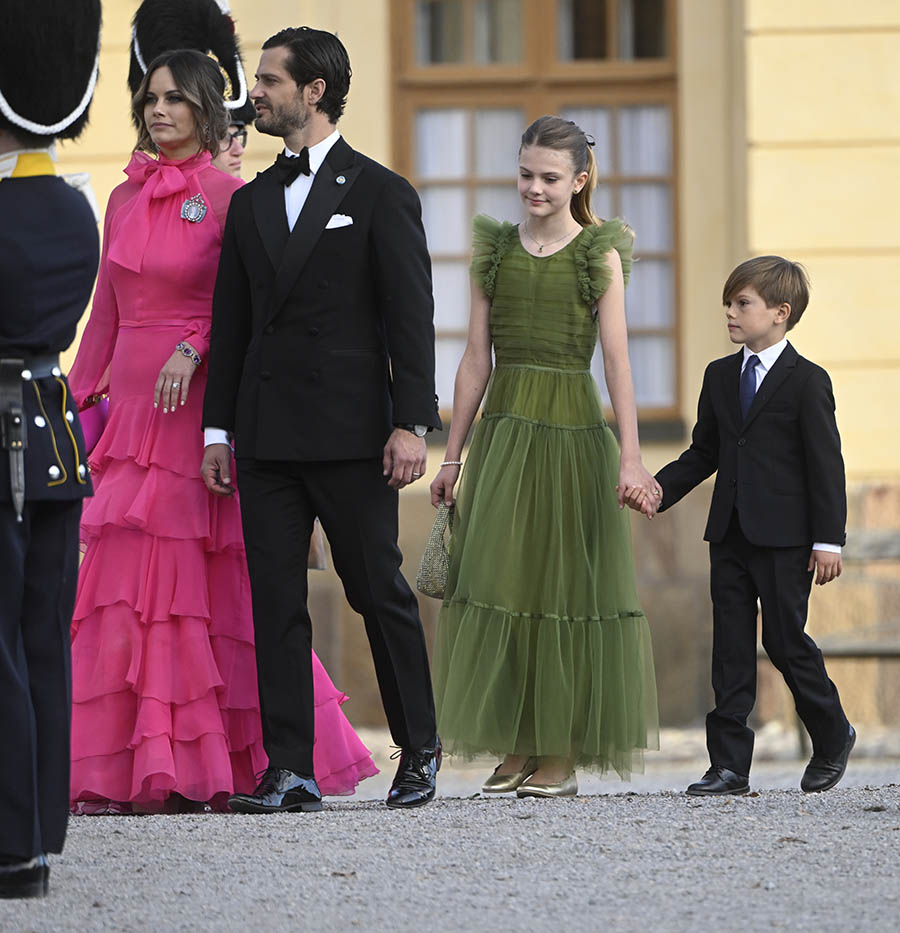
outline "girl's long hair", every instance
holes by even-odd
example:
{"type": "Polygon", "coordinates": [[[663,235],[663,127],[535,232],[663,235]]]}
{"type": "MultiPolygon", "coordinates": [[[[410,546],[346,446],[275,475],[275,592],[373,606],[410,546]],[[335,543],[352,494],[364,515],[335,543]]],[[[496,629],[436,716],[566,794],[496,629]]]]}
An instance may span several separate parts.
{"type": "Polygon", "coordinates": [[[525,131],[522,136],[520,149],[529,146],[537,146],[569,153],[572,160],[575,175],[587,171],[587,181],[578,193],[573,194],[570,204],[571,213],[575,220],[584,227],[601,223],[591,209],[591,199],[598,182],[596,164],[592,149],[593,143],[575,122],[565,120],[558,116],[546,115],[534,121],[525,131]]]}

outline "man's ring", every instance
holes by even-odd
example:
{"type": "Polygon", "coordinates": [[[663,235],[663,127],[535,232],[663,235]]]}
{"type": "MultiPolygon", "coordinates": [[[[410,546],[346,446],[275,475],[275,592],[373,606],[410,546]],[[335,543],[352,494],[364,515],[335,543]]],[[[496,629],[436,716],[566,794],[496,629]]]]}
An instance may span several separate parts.
{"type": "Polygon", "coordinates": [[[173,389],[176,389],[180,387],[180,383],[178,382],[172,382],[172,384],[171,384],[173,389]]]}
{"type": "Polygon", "coordinates": [[[423,474],[417,472],[413,472],[412,475],[414,477],[419,477],[423,474]]]}

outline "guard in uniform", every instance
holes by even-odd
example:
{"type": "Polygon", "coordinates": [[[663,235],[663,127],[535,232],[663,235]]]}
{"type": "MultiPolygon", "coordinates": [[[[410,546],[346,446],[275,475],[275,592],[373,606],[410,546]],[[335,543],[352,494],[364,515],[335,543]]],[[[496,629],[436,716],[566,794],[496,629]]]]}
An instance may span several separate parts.
{"type": "Polygon", "coordinates": [[[98,233],[93,211],[84,195],[55,175],[53,141],[76,138],[84,127],[97,77],[101,13],[100,0],[15,0],[4,4],[4,26],[0,34],[0,708],[4,712],[0,744],[0,897],[36,897],[47,893],[49,877],[47,854],[62,851],[68,818],[71,690],[69,633],[78,573],[78,531],[82,499],[92,493],[81,429],[57,355],[72,342],[91,293],[99,261],[98,233]]]}

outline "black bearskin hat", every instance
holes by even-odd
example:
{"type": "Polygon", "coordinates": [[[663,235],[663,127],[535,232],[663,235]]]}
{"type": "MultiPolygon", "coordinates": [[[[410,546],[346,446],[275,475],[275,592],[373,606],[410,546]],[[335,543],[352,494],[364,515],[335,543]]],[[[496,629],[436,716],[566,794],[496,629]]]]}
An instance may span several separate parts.
{"type": "Polygon", "coordinates": [[[231,89],[225,100],[229,123],[242,125],[255,119],[255,110],[247,95],[247,86],[233,21],[227,10],[227,3],[221,3],[216,0],[143,0],[133,19],[131,50],[128,83],[132,96],[136,93],[151,61],[163,52],[178,49],[193,49],[206,54],[212,53],[230,81],[231,89]]]}
{"type": "Polygon", "coordinates": [[[54,138],[75,139],[88,123],[89,110],[98,73],[101,18],[101,0],[3,0],[2,25],[0,29],[0,128],[11,132],[26,145],[47,146],[54,138]]]}

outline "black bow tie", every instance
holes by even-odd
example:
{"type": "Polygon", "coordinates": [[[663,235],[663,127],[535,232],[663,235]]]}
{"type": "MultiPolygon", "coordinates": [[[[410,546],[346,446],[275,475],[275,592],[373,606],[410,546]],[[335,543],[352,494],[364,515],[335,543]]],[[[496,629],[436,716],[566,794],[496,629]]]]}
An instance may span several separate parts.
{"type": "Polygon", "coordinates": [[[308,147],[303,147],[298,156],[287,156],[283,153],[278,153],[275,163],[276,174],[283,185],[288,186],[292,184],[300,174],[311,175],[308,147]]]}

